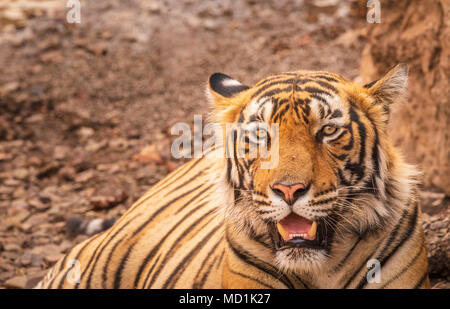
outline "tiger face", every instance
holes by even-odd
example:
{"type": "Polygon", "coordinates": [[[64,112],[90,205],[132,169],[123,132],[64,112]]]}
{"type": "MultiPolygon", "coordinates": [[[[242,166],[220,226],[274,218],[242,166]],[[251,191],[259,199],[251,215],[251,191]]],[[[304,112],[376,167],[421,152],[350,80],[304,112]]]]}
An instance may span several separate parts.
{"type": "Polygon", "coordinates": [[[384,184],[388,178],[390,150],[391,145],[386,141],[386,126],[388,118],[389,104],[399,96],[406,87],[407,67],[400,64],[379,81],[363,86],[347,81],[339,75],[322,72],[300,71],[274,75],[260,81],[250,88],[223,74],[214,74],[210,79],[209,88],[214,104],[214,116],[223,125],[228,124],[225,152],[226,162],[225,181],[234,194],[234,203],[228,207],[226,221],[231,222],[241,232],[266,241],[273,251],[273,263],[284,271],[298,271],[316,269],[324,266],[333,253],[332,249],[350,234],[363,235],[377,231],[385,224],[387,218],[396,216],[395,207],[387,207],[385,201],[389,190],[384,184]],[[252,146],[262,146],[270,151],[270,155],[265,157],[261,154],[250,156],[252,146]],[[262,168],[269,160],[277,163],[269,168],[262,168]]]}

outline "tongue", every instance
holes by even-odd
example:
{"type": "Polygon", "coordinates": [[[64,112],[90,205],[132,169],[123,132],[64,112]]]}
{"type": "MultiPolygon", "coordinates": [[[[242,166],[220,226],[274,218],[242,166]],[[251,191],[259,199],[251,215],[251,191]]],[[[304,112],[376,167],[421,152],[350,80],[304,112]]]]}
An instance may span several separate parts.
{"type": "Polygon", "coordinates": [[[313,222],[308,220],[293,213],[290,214],[290,215],[280,221],[279,224],[290,234],[301,234],[308,233],[308,232],[311,228],[313,222]]]}

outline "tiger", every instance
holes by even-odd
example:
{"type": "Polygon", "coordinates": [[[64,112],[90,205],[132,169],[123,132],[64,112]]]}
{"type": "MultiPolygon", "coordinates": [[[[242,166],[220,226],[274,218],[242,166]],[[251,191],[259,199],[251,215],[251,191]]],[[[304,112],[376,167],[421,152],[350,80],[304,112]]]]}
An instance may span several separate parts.
{"type": "Polygon", "coordinates": [[[210,119],[226,132],[218,143],[209,148],[203,155],[192,159],[168,175],[137,200],[113,226],[77,245],[52,267],[36,288],[92,288],[96,289],[143,288],[173,289],[184,288],[232,289],[393,288],[429,288],[427,253],[424,240],[418,194],[420,172],[415,166],[409,165],[389,137],[388,121],[393,104],[402,100],[407,93],[408,64],[398,64],[376,81],[365,85],[350,81],[338,74],[321,71],[302,70],[275,74],[265,78],[250,87],[222,73],[214,73],[209,79],[206,92],[211,104],[210,119]],[[266,151],[249,152],[254,145],[266,151]]]}

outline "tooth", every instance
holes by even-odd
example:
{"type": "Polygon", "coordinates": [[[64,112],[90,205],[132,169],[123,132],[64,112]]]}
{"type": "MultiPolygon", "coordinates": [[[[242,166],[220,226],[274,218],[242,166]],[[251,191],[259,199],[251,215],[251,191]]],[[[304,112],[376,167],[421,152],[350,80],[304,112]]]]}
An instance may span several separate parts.
{"type": "Polygon", "coordinates": [[[311,237],[315,237],[317,230],[317,225],[316,221],[314,221],[309,231],[308,232],[308,236],[311,237]]]}
{"type": "Polygon", "coordinates": [[[287,241],[291,239],[290,234],[283,228],[281,224],[277,223],[277,227],[278,231],[284,240],[287,241]]]}

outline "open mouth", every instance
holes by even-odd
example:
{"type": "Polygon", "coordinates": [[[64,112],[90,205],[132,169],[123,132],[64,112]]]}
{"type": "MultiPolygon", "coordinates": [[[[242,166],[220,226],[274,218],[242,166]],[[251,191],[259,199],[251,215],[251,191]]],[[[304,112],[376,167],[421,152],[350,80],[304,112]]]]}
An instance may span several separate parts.
{"type": "Polygon", "coordinates": [[[300,248],[323,249],[327,248],[329,241],[329,236],[327,233],[325,226],[322,222],[312,221],[293,213],[292,213],[280,221],[272,228],[272,237],[276,250],[281,250],[287,248],[300,248]]]}

